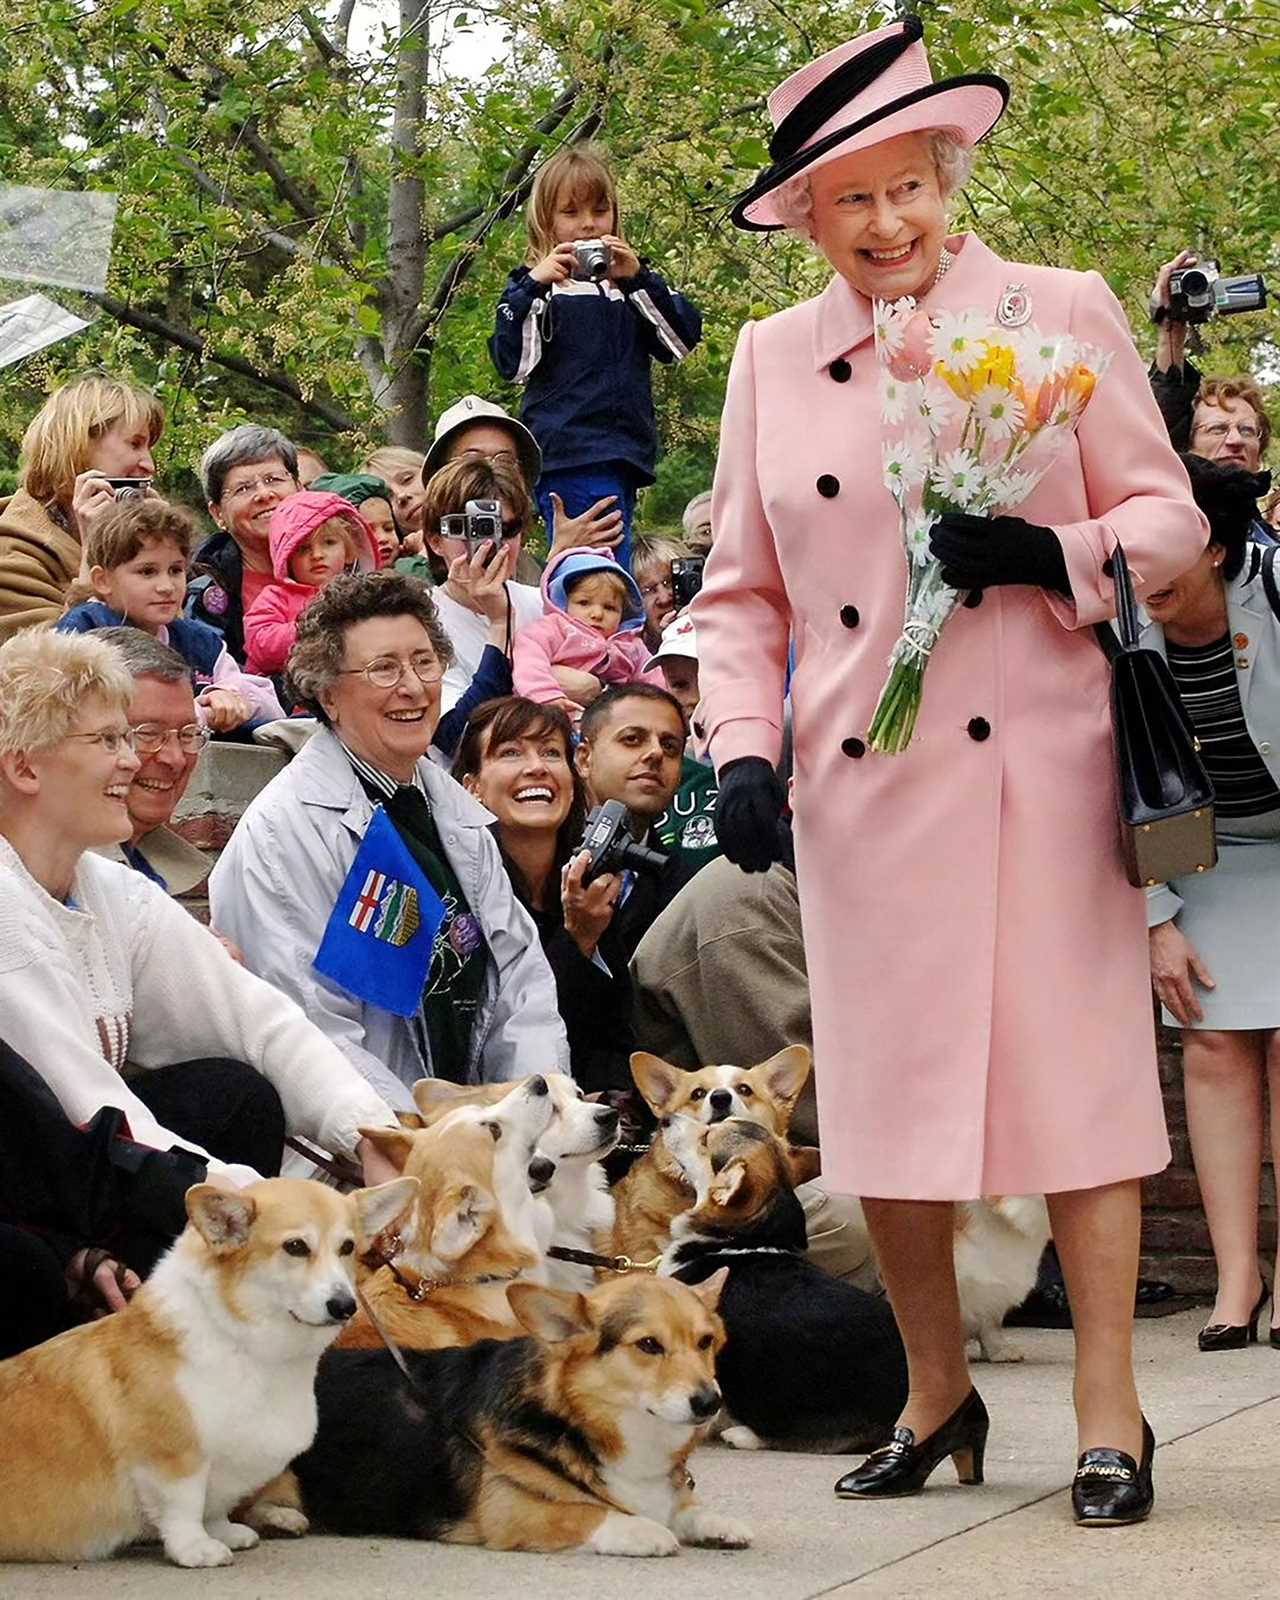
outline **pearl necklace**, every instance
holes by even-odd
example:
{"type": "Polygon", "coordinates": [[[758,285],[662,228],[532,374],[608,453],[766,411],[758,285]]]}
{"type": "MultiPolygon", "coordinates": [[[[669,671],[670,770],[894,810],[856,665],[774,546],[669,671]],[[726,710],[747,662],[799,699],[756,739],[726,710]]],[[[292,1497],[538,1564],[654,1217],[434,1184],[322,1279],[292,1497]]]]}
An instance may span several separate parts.
{"type": "Polygon", "coordinates": [[[948,273],[956,258],[943,247],[935,275],[930,288],[936,287],[948,273]]]}

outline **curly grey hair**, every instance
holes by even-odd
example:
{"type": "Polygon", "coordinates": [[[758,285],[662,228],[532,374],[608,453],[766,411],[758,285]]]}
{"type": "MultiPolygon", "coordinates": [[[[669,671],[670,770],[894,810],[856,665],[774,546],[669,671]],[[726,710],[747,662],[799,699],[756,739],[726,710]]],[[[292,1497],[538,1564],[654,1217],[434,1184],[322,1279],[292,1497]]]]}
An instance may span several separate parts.
{"type": "MultiPolygon", "coordinates": [[[[930,153],[934,162],[942,197],[945,202],[962,188],[973,167],[973,151],[947,129],[931,130],[927,135],[930,153]]],[[[781,185],[774,195],[774,207],[789,230],[809,238],[813,199],[809,172],[804,172],[781,185]]]]}
{"type": "Polygon", "coordinates": [[[295,642],[286,665],[286,684],[292,695],[324,723],[329,722],[321,699],[332,690],[345,666],[346,633],[352,625],[375,617],[413,616],[427,633],[430,647],[444,669],[454,660],[454,650],[438,614],[428,583],[393,570],[341,575],[325,586],[299,618],[295,642]]]}

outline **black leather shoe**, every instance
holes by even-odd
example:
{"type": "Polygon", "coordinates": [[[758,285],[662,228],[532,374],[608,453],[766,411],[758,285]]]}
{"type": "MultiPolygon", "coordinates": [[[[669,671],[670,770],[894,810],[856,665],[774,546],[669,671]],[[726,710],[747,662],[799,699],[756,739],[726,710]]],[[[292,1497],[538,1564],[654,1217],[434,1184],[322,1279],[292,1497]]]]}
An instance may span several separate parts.
{"type": "Polygon", "coordinates": [[[845,1498],[884,1498],[914,1495],[923,1488],[927,1479],[944,1457],[951,1455],[961,1484],[981,1484],[990,1417],[977,1390],[973,1388],[962,1404],[935,1432],[917,1444],[913,1430],[897,1426],[889,1443],[872,1452],[858,1468],[842,1477],[835,1486],[835,1495],[845,1498]]]}
{"type": "Polygon", "coordinates": [[[1272,1326],[1269,1331],[1269,1341],[1272,1348],[1280,1349],[1280,1328],[1272,1326]]]}
{"type": "Polygon", "coordinates": [[[1201,1352],[1211,1352],[1241,1349],[1257,1342],[1257,1327],[1262,1310],[1269,1296],[1269,1290],[1264,1280],[1258,1301],[1247,1325],[1211,1324],[1203,1328],[1198,1336],[1198,1347],[1201,1352]]]}
{"type": "Polygon", "coordinates": [[[1143,1521],[1150,1515],[1154,1502],[1152,1466],[1155,1443],[1151,1429],[1144,1416],[1142,1457],[1140,1466],[1125,1452],[1107,1448],[1094,1448],[1080,1455],[1072,1488],[1072,1502],[1076,1524],[1089,1527],[1121,1526],[1143,1521]]]}

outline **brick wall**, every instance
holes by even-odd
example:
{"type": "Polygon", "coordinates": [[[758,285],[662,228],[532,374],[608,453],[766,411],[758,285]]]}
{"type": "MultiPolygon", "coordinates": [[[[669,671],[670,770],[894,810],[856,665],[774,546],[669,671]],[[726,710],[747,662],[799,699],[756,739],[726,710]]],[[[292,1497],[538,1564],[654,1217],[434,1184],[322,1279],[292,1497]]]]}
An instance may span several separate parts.
{"type": "MultiPolygon", "coordinates": [[[[1144,1183],[1143,1272],[1168,1280],[1185,1292],[1212,1295],[1215,1277],[1207,1230],[1190,1156],[1181,1083],[1180,1045],[1177,1033],[1159,1029],[1159,1063],[1173,1154],[1169,1169],[1144,1183]]],[[[282,754],[258,747],[213,744],[206,749],[173,823],[177,832],[210,855],[211,866],[252,797],[285,764],[282,754]]],[[[1273,1173],[1269,1162],[1264,1169],[1261,1248],[1264,1254],[1275,1252],[1276,1212],[1273,1173]]],[[[208,922],[208,902],[203,886],[183,900],[195,916],[208,922]]]]}

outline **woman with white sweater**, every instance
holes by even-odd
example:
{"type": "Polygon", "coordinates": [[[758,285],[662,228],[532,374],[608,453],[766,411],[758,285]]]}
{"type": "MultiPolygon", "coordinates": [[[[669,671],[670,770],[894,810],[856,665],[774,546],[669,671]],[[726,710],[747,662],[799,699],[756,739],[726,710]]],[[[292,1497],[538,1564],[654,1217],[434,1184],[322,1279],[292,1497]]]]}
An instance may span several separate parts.
{"type": "Polygon", "coordinates": [[[390,1109],[292,1001],[233,961],[216,939],[147,877],[91,852],[130,837],[127,792],[137,765],[127,713],[134,682],[114,648],[95,637],[28,631],[0,646],[0,1035],[49,1085],[72,1123],[86,1123],[104,1105],[122,1109],[134,1139],[157,1150],[184,1147],[234,1184],[244,1184],[277,1169],[285,1130],[362,1161],[368,1182],[380,1181],[386,1169],[358,1131],[362,1125],[395,1125],[390,1109]]]}

